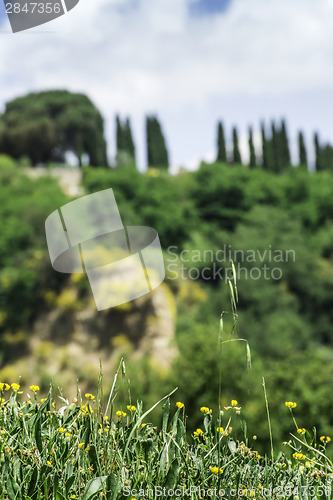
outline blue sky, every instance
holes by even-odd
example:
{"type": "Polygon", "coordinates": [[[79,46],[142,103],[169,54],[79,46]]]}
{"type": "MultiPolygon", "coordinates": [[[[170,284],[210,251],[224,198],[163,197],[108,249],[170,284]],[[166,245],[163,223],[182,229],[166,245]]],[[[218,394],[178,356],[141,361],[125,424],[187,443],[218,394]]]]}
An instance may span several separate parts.
{"type": "Polygon", "coordinates": [[[190,10],[190,13],[197,15],[203,15],[208,14],[210,15],[218,13],[225,12],[231,4],[231,0],[196,0],[189,6],[190,10]]]}
{"type": "Polygon", "coordinates": [[[110,156],[114,155],[114,114],[130,115],[136,144],[140,169],[145,167],[144,117],[146,113],[155,113],[160,117],[169,148],[173,171],[180,166],[195,168],[202,159],[212,160],[215,155],[216,121],[220,119],[224,121],[229,140],[233,124],[238,126],[243,157],[247,157],[247,129],[250,124],[254,125],[256,145],[260,147],[259,123],[264,119],[269,126],[271,119],[286,118],[294,156],[296,160],[296,139],[298,128],[304,129],[311,156],[312,148],[312,131],[318,130],[323,141],[333,141],[333,30],[333,3],[329,0],[317,2],[310,0],[233,0],[229,2],[211,0],[81,0],[77,7],[65,16],[33,31],[12,35],[5,24],[1,25],[0,63],[2,69],[0,83],[0,104],[3,109],[5,101],[27,92],[53,88],[62,88],[87,93],[100,109],[106,121],[106,137],[110,146],[110,156]]]}

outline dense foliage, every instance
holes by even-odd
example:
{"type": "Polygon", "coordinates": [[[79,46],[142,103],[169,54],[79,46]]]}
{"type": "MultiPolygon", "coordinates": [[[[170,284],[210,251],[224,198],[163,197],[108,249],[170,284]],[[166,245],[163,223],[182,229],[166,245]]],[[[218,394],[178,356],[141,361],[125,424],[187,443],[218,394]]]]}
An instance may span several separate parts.
{"type": "Polygon", "coordinates": [[[90,165],[107,165],[106,148],[103,119],[100,113],[87,96],[59,90],[53,90],[29,94],[6,103],[5,111],[0,119],[0,152],[5,153],[17,159],[28,157],[33,165],[55,161],[63,162],[65,153],[70,150],[76,154],[80,162],[84,153],[88,155],[90,165]]]}
{"type": "MultiPolygon", "coordinates": [[[[150,169],[144,174],[132,169],[85,168],[83,185],[87,193],[113,187],[124,224],[152,226],[157,229],[164,250],[168,284],[176,298],[178,311],[176,338],[179,354],[169,372],[165,373],[146,360],[131,362],[128,367],[135,397],[141,398],[144,393],[146,405],[158,399],[163,387],[166,393],[175,385],[179,385],[179,398],[190,408],[197,404],[217,408],[218,374],[221,368],[223,404],[235,397],[241,402],[250,429],[258,436],[257,449],[267,449],[268,433],[261,376],[265,377],[274,433],[273,438],[277,446],[292,429],[280,403],[286,400],[297,400],[303,411],[299,418],[300,428],[314,424],[320,433],[333,434],[333,418],[331,412],[331,381],[333,373],[333,311],[331,305],[333,293],[333,200],[332,195],[333,177],[330,172],[309,173],[304,169],[290,167],[279,175],[257,168],[216,163],[203,165],[195,173],[181,172],[176,177],[158,169],[150,169]],[[237,271],[239,299],[238,307],[239,319],[236,331],[232,333],[232,319],[225,268],[230,268],[229,251],[239,250],[237,254],[231,254],[237,271]],[[219,318],[222,311],[227,311],[224,315],[224,339],[232,341],[223,345],[222,364],[217,353],[219,318]],[[238,337],[248,340],[252,359],[252,369],[246,364],[246,342],[234,341],[238,337]]],[[[1,224],[0,323],[2,366],[8,361],[8,355],[24,354],[24,344],[34,317],[44,305],[45,292],[59,289],[64,278],[61,274],[53,272],[48,260],[44,232],[44,221],[48,214],[68,200],[50,177],[33,180],[26,178],[9,158],[1,158],[0,165],[1,224]]],[[[196,413],[189,413],[189,425],[195,427],[198,423],[196,413]]]]}
{"type": "Polygon", "coordinates": [[[122,407],[111,390],[109,403],[105,408],[101,401],[102,387],[99,383],[97,397],[90,393],[82,397],[80,391],[71,403],[63,397],[56,397],[52,388],[45,399],[38,399],[39,386],[31,385],[26,401],[20,402],[20,385],[15,382],[11,384],[0,383],[0,496],[10,500],[75,499],[90,500],[102,497],[110,499],[141,498],[153,499],[160,496],[173,498],[188,497],[197,500],[207,496],[217,498],[323,498],[332,499],[332,463],[327,447],[331,440],[330,436],[321,436],[297,425],[297,403],[289,400],[284,403],[284,410],[294,422],[293,438],[278,457],[261,456],[256,449],[256,436],[248,435],[241,408],[236,400],[231,401],[220,417],[208,407],[195,405],[190,410],[171,393],[161,399],[148,409],[140,402],[133,403],[130,396],[122,407]],[[163,416],[157,427],[152,425],[151,418],[155,408],[164,401],[163,416]],[[187,416],[191,412],[199,414],[200,427],[188,429],[187,416]]]}

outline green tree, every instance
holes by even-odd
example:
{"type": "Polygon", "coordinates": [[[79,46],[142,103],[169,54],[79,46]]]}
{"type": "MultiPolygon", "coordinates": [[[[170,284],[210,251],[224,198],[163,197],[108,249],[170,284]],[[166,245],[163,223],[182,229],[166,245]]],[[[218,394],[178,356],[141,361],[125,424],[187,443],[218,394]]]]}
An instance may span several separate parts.
{"type": "Polygon", "coordinates": [[[224,128],[222,122],[218,122],[217,141],[217,147],[218,151],[217,156],[217,160],[215,161],[225,163],[227,162],[226,144],[225,143],[224,128]]]}
{"type": "Polygon", "coordinates": [[[242,164],[240,150],[239,151],[238,134],[236,126],[235,128],[234,126],[232,130],[233,144],[233,163],[238,164],[242,164]]]}
{"type": "Polygon", "coordinates": [[[271,148],[273,155],[273,162],[272,166],[275,173],[280,173],[282,168],[283,163],[282,140],[281,134],[279,130],[277,130],[274,121],[272,121],[271,128],[271,148]]]}
{"type": "Polygon", "coordinates": [[[307,153],[305,145],[304,138],[302,131],[299,131],[298,135],[298,139],[299,159],[299,165],[305,165],[306,167],[308,166],[307,157],[307,153]]]}
{"type": "Polygon", "coordinates": [[[148,166],[158,168],[164,170],[168,170],[169,164],[168,153],[164,137],[161,126],[156,116],[148,116],[146,119],[146,126],[147,148],[147,154],[148,166]]]}
{"type": "Polygon", "coordinates": [[[128,117],[123,124],[118,115],[116,117],[116,137],[117,153],[116,157],[117,161],[117,166],[128,166],[135,165],[135,147],[131,130],[130,121],[128,117]]]}
{"type": "Polygon", "coordinates": [[[249,129],[249,149],[250,155],[249,166],[251,167],[255,167],[257,163],[256,158],[255,150],[253,142],[253,131],[251,126],[249,129]]]}
{"type": "Polygon", "coordinates": [[[321,171],[322,169],[322,160],[321,149],[319,141],[319,136],[317,132],[314,135],[315,156],[315,163],[316,171],[321,171]]]}
{"type": "Polygon", "coordinates": [[[284,168],[290,165],[291,160],[290,156],[289,143],[286,125],[284,118],[281,122],[280,136],[281,138],[281,154],[282,164],[283,168],[284,168]]]}
{"type": "Polygon", "coordinates": [[[52,161],[59,162],[64,162],[66,152],[71,151],[76,154],[80,163],[83,153],[88,154],[90,165],[107,166],[106,143],[104,137],[104,126],[101,114],[87,96],[62,90],[54,90],[37,93],[32,93],[6,103],[5,111],[0,120],[0,151],[17,159],[28,156],[34,164],[45,163],[52,161]]]}
{"type": "Polygon", "coordinates": [[[266,134],[265,125],[263,121],[261,124],[261,128],[262,150],[262,165],[263,169],[267,170],[272,171],[274,166],[273,160],[272,141],[267,138],[266,134]]]}

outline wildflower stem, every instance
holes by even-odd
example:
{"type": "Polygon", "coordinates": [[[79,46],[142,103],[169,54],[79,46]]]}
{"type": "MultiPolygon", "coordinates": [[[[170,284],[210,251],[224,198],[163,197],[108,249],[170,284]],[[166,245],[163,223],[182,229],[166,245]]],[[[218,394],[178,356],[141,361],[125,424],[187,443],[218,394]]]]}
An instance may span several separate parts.
{"type": "Polygon", "coordinates": [[[274,453],[273,440],[271,424],[267,395],[265,381],[264,377],[261,379],[263,380],[262,385],[263,385],[264,393],[266,408],[268,424],[270,440],[271,450],[271,457],[273,461],[274,459],[274,453]]]}

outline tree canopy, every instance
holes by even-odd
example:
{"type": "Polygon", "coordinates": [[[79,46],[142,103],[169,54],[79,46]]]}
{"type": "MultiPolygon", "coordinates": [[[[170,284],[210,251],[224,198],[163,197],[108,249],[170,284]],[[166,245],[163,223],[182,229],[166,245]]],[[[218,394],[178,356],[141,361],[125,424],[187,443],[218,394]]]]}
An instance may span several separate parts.
{"type": "Polygon", "coordinates": [[[28,156],[33,164],[64,161],[66,152],[71,151],[77,155],[80,165],[84,152],[88,155],[90,165],[107,166],[106,143],[104,137],[104,128],[103,119],[99,111],[87,96],[77,93],[73,93],[63,90],[52,90],[36,93],[31,93],[25,96],[14,99],[6,104],[5,112],[0,118],[0,152],[7,154],[16,159],[28,156]]]}

